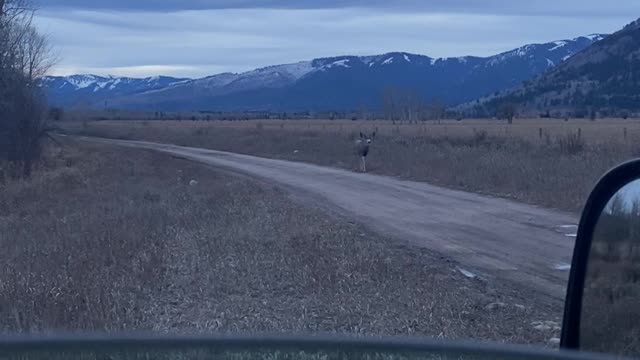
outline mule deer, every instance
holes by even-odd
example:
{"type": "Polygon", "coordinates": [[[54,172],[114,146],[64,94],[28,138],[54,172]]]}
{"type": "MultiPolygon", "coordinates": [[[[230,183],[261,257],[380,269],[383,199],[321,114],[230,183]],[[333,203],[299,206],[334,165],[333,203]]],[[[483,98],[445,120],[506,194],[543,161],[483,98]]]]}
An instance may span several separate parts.
{"type": "Polygon", "coordinates": [[[369,152],[370,146],[372,142],[375,137],[375,130],[369,137],[361,132],[360,133],[360,137],[355,142],[355,147],[356,153],[360,159],[360,169],[363,173],[366,172],[366,158],[369,152]]]}

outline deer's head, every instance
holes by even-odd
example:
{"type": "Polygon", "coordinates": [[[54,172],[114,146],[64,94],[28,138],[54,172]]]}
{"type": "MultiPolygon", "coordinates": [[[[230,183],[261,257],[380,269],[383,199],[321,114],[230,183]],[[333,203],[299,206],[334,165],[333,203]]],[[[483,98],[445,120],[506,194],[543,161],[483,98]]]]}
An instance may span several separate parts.
{"type": "Polygon", "coordinates": [[[370,135],[365,134],[361,132],[360,133],[360,141],[367,144],[371,144],[374,138],[375,138],[376,133],[375,131],[370,135]]]}

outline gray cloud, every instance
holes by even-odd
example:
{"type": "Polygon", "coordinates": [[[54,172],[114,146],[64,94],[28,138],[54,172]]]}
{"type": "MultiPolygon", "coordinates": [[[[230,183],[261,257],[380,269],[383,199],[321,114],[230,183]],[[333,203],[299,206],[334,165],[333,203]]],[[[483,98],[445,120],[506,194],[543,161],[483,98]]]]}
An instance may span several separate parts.
{"type": "MultiPolygon", "coordinates": [[[[146,76],[159,74],[196,77],[227,71],[239,72],[262,66],[306,60],[318,57],[348,54],[357,55],[378,54],[391,51],[405,51],[437,57],[471,55],[485,56],[512,49],[523,44],[575,37],[591,33],[610,33],[620,28],[640,12],[640,1],[628,14],[592,17],[584,15],[564,15],[560,12],[547,17],[536,14],[504,14],[487,11],[471,12],[453,8],[446,10],[410,10],[401,7],[389,12],[379,0],[367,1],[368,7],[330,7],[328,2],[321,8],[284,8],[276,6],[279,2],[263,0],[263,4],[272,3],[272,7],[226,8],[187,10],[185,5],[177,12],[178,1],[170,0],[152,9],[164,11],[125,11],[117,8],[133,2],[141,9],[156,2],[146,1],[109,1],[110,10],[86,8],[103,0],[76,2],[85,5],[77,8],[43,7],[35,21],[42,32],[47,33],[63,59],[54,70],[57,74],[83,73],[146,76]]],[[[430,1],[431,7],[472,6],[476,1],[430,1]]],[[[594,10],[600,2],[581,0],[579,8],[594,10]]],[[[226,2],[184,1],[184,4],[216,4],[221,8],[226,2]]],[[[73,5],[75,0],[56,0],[56,4],[73,5]]],[[[261,1],[243,1],[245,5],[257,6],[261,1]]],[[[528,0],[527,4],[542,4],[548,1],[528,0]]],[[[487,4],[498,4],[499,0],[490,0],[487,4]]],[[[303,0],[300,4],[312,4],[303,0]]],[[[347,0],[347,4],[359,3],[347,0]]],[[[402,2],[407,7],[411,2],[402,2]]]]}
{"type": "Polygon", "coordinates": [[[278,0],[90,0],[36,0],[42,7],[61,7],[83,9],[135,10],[144,11],[167,12],[185,10],[230,9],[269,8],[274,9],[334,9],[354,7],[365,8],[376,8],[388,10],[410,10],[434,12],[445,12],[522,15],[579,16],[621,16],[639,12],[638,0],[616,0],[615,7],[610,3],[597,0],[492,0],[376,0],[303,0],[290,1],[278,0]]]}

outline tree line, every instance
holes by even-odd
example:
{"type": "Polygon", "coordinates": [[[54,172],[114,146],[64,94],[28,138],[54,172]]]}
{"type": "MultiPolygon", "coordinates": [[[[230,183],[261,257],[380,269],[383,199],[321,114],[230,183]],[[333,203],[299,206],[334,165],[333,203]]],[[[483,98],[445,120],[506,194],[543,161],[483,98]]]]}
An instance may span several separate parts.
{"type": "Polygon", "coordinates": [[[0,0],[0,155],[8,162],[11,174],[15,177],[29,177],[34,163],[41,156],[43,140],[49,136],[50,128],[47,121],[49,115],[45,97],[39,85],[40,80],[54,63],[52,51],[46,37],[39,33],[33,25],[33,20],[36,9],[29,0],[0,0]]]}

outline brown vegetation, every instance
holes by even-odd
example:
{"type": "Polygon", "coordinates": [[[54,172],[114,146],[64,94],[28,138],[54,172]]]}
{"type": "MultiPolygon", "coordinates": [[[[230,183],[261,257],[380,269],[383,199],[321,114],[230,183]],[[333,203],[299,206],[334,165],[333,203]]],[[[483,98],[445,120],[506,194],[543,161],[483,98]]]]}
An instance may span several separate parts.
{"type": "Polygon", "coordinates": [[[416,335],[457,339],[493,340],[520,343],[543,343],[557,332],[531,330],[533,320],[559,320],[560,306],[545,308],[528,294],[516,292],[511,284],[491,284],[480,279],[466,279],[454,265],[421,249],[403,247],[392,241],[373,234],[358,225],[295,205],[280,190],[242,178],[228,175],[200,165],[151,152],[77,143],[67,138],[63,149],[52,149],[30,180],[7,181],[0,191],[0,324],[1,332],[34,332],[58,330],[150,330],[166,332],[216,332],[341,333],[379,335],[416,335]]]}
{"type": "Polygon", "coordinates": [[[590,351],[606,352],[624,356],[637,357],[640,353],[640,305],[638,301],[640,294],[640,248],[638,235],[640,234],[640,203],[637,192],[638,182],[629,185],[624,192],[619,192],[611,201],[598,221],[593,237],[585,283],[583,306],[583,316],[581,324],[581,346],[590,351]]]}
{"type": "Polygon", "coordinates": [[[310,121],[185,122],[165,121],[129,122],[121,121],[89,122],[81,126],[72,123],[63,125],[71,133],[127,139],[140,139],[243,153],[352,169],[357,169],[358,159],[353,154],[353,137],[360,131],[378,130],[368,158],[368,171],[375,173],[434,183],[439,185],[511,198],[543,206],[575,211],[580,209],[593,185],[604,172],[615,165],[639,154],[640,124],[630,120],[567,121],[557,120],[530,120],[518,119],[512,126],[500,121],[445,121],[440,124],[432,123],[411,124],[382,121],[310,121]]]}

